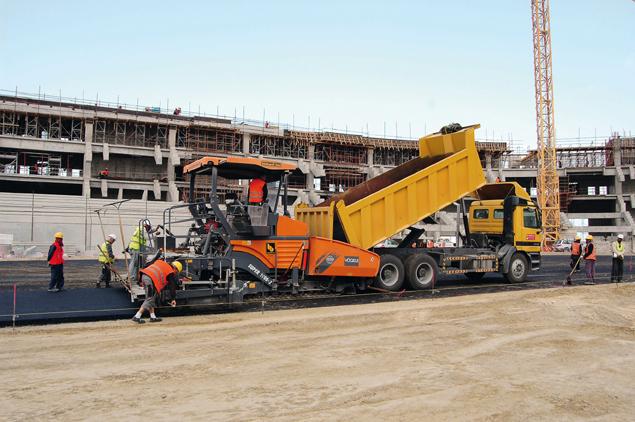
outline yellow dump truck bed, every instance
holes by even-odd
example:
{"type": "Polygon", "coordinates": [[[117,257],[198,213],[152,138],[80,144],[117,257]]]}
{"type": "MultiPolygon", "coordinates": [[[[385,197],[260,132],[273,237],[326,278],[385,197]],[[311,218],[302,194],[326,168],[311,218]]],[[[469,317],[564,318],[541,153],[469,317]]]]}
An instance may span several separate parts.
{"type": "Polygon", "coordinates": [[[315,207],[296,207],[296,218],[307,223],[311,235],[320,236],[345,241],[362,248],[368,249],[436,212],[481,187],[485,181],[475,143],[474,131],[479,125],[474,125],[449,134],[436,133],[419,139],[420,156],[327,200],[315,207]]]}

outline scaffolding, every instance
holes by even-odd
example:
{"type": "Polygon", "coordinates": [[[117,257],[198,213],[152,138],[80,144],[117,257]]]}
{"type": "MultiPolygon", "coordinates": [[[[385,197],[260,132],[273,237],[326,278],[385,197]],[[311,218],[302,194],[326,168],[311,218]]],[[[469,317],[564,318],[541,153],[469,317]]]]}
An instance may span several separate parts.
{"type": "Polygon", "coordinates": [[[168,129],[168,125],[142,123],[135,121],[128,121],[99,119],[94,121],[94,127],[93,142],[98,143],[106,143],[116,145],[120,145],[144,147],[153,147],[158,144],[161,148],[167,148],[168,129]]]}
{"type": "Polygon", "coordinates": [[[250,153],[255,154],[269,156],[289,158],[299,158],[306,159],[308,156],[308,141],[287,136],[283,137],[277,137],[261,135],[251,135],[250,146],[250,153]]]}
{"type": "Polygon", "coordinates": [[[0,135],[5,135],[45,139],[83,141],[84,120],[80,119],[61,117],[60,115],[23,113],[5,110],[0,112],[0,135]]]}
{"type": "Polygon", "coordinates": [[[177,131],[177,142],[185,146],[185,148],[192,150],[193,153],[200,156],[215,152],[230,153],[242,153],[242,136],[237,130],[231,129],[205,128],[190,126],[191,127],[179,128],[177,131]]]}

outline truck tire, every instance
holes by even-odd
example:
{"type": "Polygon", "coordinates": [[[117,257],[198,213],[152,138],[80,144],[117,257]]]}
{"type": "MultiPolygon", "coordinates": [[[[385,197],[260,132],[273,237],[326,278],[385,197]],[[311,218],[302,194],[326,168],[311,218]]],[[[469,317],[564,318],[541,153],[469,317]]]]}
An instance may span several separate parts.
{"type": "Polygon", "coordinates": [[[465,273],[465,275],[468,279],[470,281],[475,282],[479,281],[484,277],[485,273],[481,272],[467,272],[469,273],[465,273]]]}
{"type": "Polygon", "coordinates": [[[526,258],[523,254],[516,252],[511,256],[508,272],[504,275],[506,280],[511,283],[518,283],[523,282],[526,278],[529,272],[529,268],[528,263],[526,258]]]}
{"type": "Polygon", "coordinates": [[[407,279],[410,286],[416,290],[420,290],[429,289],[433,287],[438,275],[438,268],[434,259],[428,255],[424,254],[415,254],[407,258],[405,262],[405,267],[407,279]]]}
{"type": "Polygon", "coordinates": [[[405,276],[404,265],[398,257],[390,254],[386,254],[380,256],[380,264],[378,273],[375,279],[374,286],[389,291],[397,291],[401,289],[403,285],[405,276]]]}

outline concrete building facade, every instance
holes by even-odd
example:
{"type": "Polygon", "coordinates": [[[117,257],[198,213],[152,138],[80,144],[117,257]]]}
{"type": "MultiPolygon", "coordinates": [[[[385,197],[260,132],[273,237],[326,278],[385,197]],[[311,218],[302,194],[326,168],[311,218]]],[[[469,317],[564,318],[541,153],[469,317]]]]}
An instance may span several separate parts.
{"type": "MultiPolygon", "coordinates": [[[[0,192],[10,194],[54,195],[104,201],[122,199],[151,202],[158,201],[167,206],[187,198],[188,188],[182,173],[183,164],[205,155],[244,155],[268,157],[295,163],[298,168],[290,177],[291,201],[316,204],[328,196],[356,185],[418,155],[417,140],[391,139],[319,130],[297,130],[292,127],[277,127],[265,122],[245,122],[238,119],[193,115],[172,114],[164,110],[147,107],[143,109],[74,101],[17,96],[0,96],[0,192]],[[108,176],[99,175],[107,169],[108,176]]],[[[571,237],[577,231],[609,236],[618,233],[632,235],[635,225],[632,214],[635,201],[635,140],[616,137],[607,140],[604,146],[565,148],[558,151],[561,197],[565,237],[571,237]]],[[[487,179],[516,180],[531,192],[536,186],[536,154],[512,155],[505,142],[478,142],[478,148],[487,179]]],[[[437,220],[441,224],[433,231],[438,235],[455,231],[454,210],[450,210],[437,220]]],[[[244,184],[226,181],[222,185],[222,192],[243,192],[244,184]]],[[[196,187],[198,197],[208,191],[204,179],[196,187]]],[[[24,231],[16,230],[16,238],[25,243],[24,231]]],[[[77,243],[79,249],[91,246],[85,241],[77,243]]]]}

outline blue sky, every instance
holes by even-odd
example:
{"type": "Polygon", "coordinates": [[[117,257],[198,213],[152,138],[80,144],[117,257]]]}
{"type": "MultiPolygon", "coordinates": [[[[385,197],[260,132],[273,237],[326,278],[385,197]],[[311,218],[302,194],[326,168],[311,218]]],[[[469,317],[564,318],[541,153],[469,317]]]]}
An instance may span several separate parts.
{"type": "MultiPolygon", "coordinates": [[[[307,126],[333,127],[358,131],[368,128],[371,133],[392,135],[420,136],[450,122],[483,124],[478,136],[520,140],[528,145],[535,145],[535,120],[530,1],[375,1],[181,2],[83,2],[21,1],[4,2],[0,16],[0,88],[32,92],[42,91],[72,97],[90,97],[139,104],[187,107],[230,115],[245,109],[247,117],[284,122],[307,126]]],[[[635,133],[635,2],[628,0],[554,0],[551,4],[557,137],[562,138],[608,135],[611,129],[635,133]]]]}

